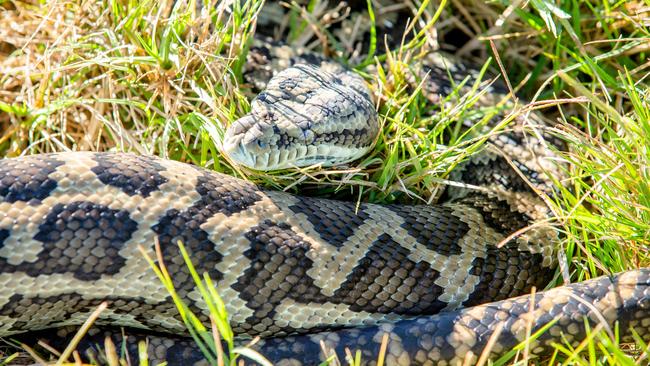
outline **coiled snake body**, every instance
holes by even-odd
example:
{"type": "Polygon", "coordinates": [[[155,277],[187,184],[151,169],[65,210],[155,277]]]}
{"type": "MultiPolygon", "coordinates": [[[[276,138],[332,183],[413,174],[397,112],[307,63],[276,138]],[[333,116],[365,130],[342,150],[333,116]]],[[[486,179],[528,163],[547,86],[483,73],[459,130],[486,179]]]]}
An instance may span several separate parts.
{"type": "MultiPolygon", "coordinates": [[[[383,333],[389,335],[387,364],[455,364],[466,359],[474,363],[496,329],[500,329],[491,354],[501,354],[556,317],[560,320],[530,346],[532,354],[544,353],[562,332],[571,343],[584,337],[584,316],[594,323],[619,323],[625,339],[629,339],[631,326],[647,339],[650,272],[641,270],[516,298],[547,285],[554,273],[556,232],[542,224],[506,241],[510,234],[548,215],[546,208],[532,188],[545,187],[544,162],[533,157],[545,147],[533,137],[522,138],[522,130],[492,139],[491,150],[466,162],[451,178],[484,188],[480,190],[450,190],[447,202],[421,206],[360,204],[297,196],[260,189],[251,183],[182,163],[133,154],[77,152],[31,156],[0,161],[0,335],[4,336],[81,323],[102,300],[110,303],[101,323],[159,332],[183,334],[184,329],[169,295],[138,250],[139,245],[151,251],[157,239],[180,296],[202,315],[204,306],[175,243],[181,239],[200,272],[206,271],[215,282],[229,312],[234,332],[265,337],[257,346],[265,356],[279,364],[315,364],[324,358],[320,342],[340,352],[345,347],[363,350],[367,363],[375,359],[383,333]]],[[[256,168],[279,167],[314,162],[312,155],[331,163],[352,159],[372,146],[376,120],[368,93],[319,65],[294,67],[274,81],[258,100],[264,105],[238,123],[226,144],[234,159],[256,168]],[[296,141],[312,145],[252,159],[246,149],[288,146],[296,141]],[[345,149],[325,147],[335,141],[344,142],[345,149]],[[316,69],[316,76],[306,81],[300,79],[316,69]],[[335,121],[333,125],[319,126],[321,120],[335,121]],[[260,136],[268,138],[264,144],[256,141],[260,136]],[[283,119],[298,121],[298,128],[283,119]],[[357,118],[362,124],[348,127],[357,118]]],[[[186,363],[195,358],[182,341],[172,343],[154,337],[165,349],[149,344],[153,357],[186,363]]]]}

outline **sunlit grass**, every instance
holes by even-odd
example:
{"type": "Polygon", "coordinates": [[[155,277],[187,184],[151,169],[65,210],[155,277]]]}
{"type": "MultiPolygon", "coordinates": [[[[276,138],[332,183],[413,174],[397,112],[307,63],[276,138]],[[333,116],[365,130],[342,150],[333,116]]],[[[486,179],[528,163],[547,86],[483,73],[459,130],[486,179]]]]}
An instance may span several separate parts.
{"type": "MultiPolygon", "coordinates": [[[[139,248],[154,271],[170,294],[187,329],[207,361],[212,365],[237,365],[239,356],[246,357],[261,365],[272,365],[263,356],[249,347],[235,347],[234,334],[230,326],[224,302],[216,291],[216,287],[211,278],[205,273],[201,277],[197,272],[182,242],[178,243],[180,251],[198,290],[209,311],[211,327],[207,328],[182,300],[175,291],[173,280],[166,268],[161,250],[158,242],[156,242],[156,261],[148,255],[144,248],[139,248]]],[[[255,338],[250,344],[256,343],[255,338]]]]}

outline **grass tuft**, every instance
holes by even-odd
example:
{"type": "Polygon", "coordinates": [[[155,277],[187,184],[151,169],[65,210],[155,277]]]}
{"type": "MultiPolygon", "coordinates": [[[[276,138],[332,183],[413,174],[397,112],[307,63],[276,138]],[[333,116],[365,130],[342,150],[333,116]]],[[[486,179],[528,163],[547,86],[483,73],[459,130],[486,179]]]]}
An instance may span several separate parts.
{"type": "Polygon", "coordinates": [[[235,347],[234,340],[234,335],[229,322],[224,302],[216,291],[216,286],[205,272],[202,279],[197,272],[183,244],[179,240],[178,245],[184,260],[204,303],[207,305],[210,315],[211,329],[207,328],[201,320],[178,295],[175,289],[173,281],[165,266],[159,242],[156,240],[155,247],[156,261],[150,257],[146,250],[140,246],[140,251],[170,294],[188,331],[205,358],[212,365],[237,365],[239,356],[248,358],[263,366],[272,364],[257,352],[249,347],[235,347]],[[222,341],[227,346],[225,351],[222,347],[222,341]]]}

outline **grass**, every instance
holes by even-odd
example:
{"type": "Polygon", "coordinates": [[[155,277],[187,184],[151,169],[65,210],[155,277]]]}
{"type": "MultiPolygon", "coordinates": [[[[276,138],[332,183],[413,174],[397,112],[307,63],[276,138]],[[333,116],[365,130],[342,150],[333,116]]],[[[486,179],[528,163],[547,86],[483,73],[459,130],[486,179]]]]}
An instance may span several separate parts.
{"type": "MultiPolygon", "coordinates": [[[[156,242],[156,248],[157,261],[150,257],[144,248],[139,249],[171,295],[176,306],[190,334],[207,361],[212,365],[238,365],[238,357],[243,356],[248,358],[260,365],[265,366],[272,365],[268,360],[248,346],[235,347],[234,334],[230,326],[224,302],[216,291],[216,286],[205,272],[202,278],[193,266],[189,255],[182,243],[178,243],[182,255],[203,300],[209,309],[211,326],[209,330],[190,309],[177,294],[171,277],[164,264],[163,255],[158,242],[156,242]],[[226,351],[222,348],[226,344],[226,351]]],[[[254,344],[258,339],[254,339],[250,344],[254,344]]]]}
{"type": "MultiPolygon", "coordinates": [[[[103,2],[81,1],[24,2],[0,1],[0,157],[67,150],[130,151],[153,154],[202,166],[278,189],[353,200],[386,203],[433,202],[448,174],[463,159],[483,146],[485,137],[468,138],[460,127],[466,118],[484,122],[500,111],[498,107],[477,107],[484,85],[461,82],[457,93],[440,105],[431,105],[420,91],[407,88],[408,67],[421,57],[424,49],[445,48],[488,69],[532,102],[508,100],[513,116],[534,107],[559,123],[553,133],[568,142],[570,150],[560,153],[559,160],[568,162],[568,180],[556,183],[560,194],[549,202],[556,214],[565,258],[557,282],[585,280],[596,276],[649,265],[650,224],[650,114],[648,81],[650,32],[647,24],[648,4],[643,1],[574,0],[557,2],[548,0],[482,2],[450,0],[439,3],[407,1],[395,6],[368,4],[365,16],[347,15],[344,6],[313,0],[304,5],[287,3],[284,26],[290,43],[311,48],[322,48],[366,77],[377,99],[383,130],[371,154],[350,166],[334,169],[314,168],[267,173],[247,171],[234,167],[221,155],[218,148],[226,125],[248,112],[251,92],[242,75],[253,34],[267,21],[259,13],[262,1],[219,1],[202,11],[174,2],[116,0],[103,2]],[[407,29],[408,38],[388,46],[376,31],[388,21],[407,29]],[[366,32],[371,35],[366,50],[353,41],[366,32]],[[409,23],[400,23],[405,17],[393,17],[396,11],[410,12],[409,23]]],[[[634,352],[611,341],[602,331],[595,331],[580,350],[561,345],[552,361],[583,365],[628,364],[634,352]]],[[[506,118],[492,133],[509,127],[506,118]]],[[[640,341],[635,349],[648,349],[640,341]]]]}

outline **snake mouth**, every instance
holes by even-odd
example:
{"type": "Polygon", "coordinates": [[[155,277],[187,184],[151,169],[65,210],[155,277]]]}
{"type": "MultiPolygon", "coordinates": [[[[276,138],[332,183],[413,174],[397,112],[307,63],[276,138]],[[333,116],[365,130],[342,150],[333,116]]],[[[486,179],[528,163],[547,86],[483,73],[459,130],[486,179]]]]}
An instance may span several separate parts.
{"type": "Polygon", "coordinates": [[[275,170],[320,164],[320,166],[326,167],[346,163],[357,159],[362,156],[368,151],[369,147],[356,148],[322,145],[297,146],[293,148],[270,151],[262,153],[256,153],[249,151],[241,141],[233,141],[228,143],[224,142],[224,151],[234,163],[256,170],[275,170]]]}
{"type": "Polygon", "coordinates": [[[257,157],[247,152],[243,145],[239,142],[235,142],[225,139],[223,147],[224,153],[236,164],[245,166],[251,168],[255,168],[257,157]]]}
{"type": "Polygon", "coordinates": [[[247,149],[241,138],[233,138],[231,139],[225,139],[223,147],[224,152],[236,165],[241,165],[254,170],[273,170],[287,168],[291,167],[291,164],[284,164],[282,160],[287,160],[289,154],[281,154],[286,151],[264,152],[252,152],[247,149]],[[281,159],[281,155],[285,158],[286,159],[281,159]]]}

